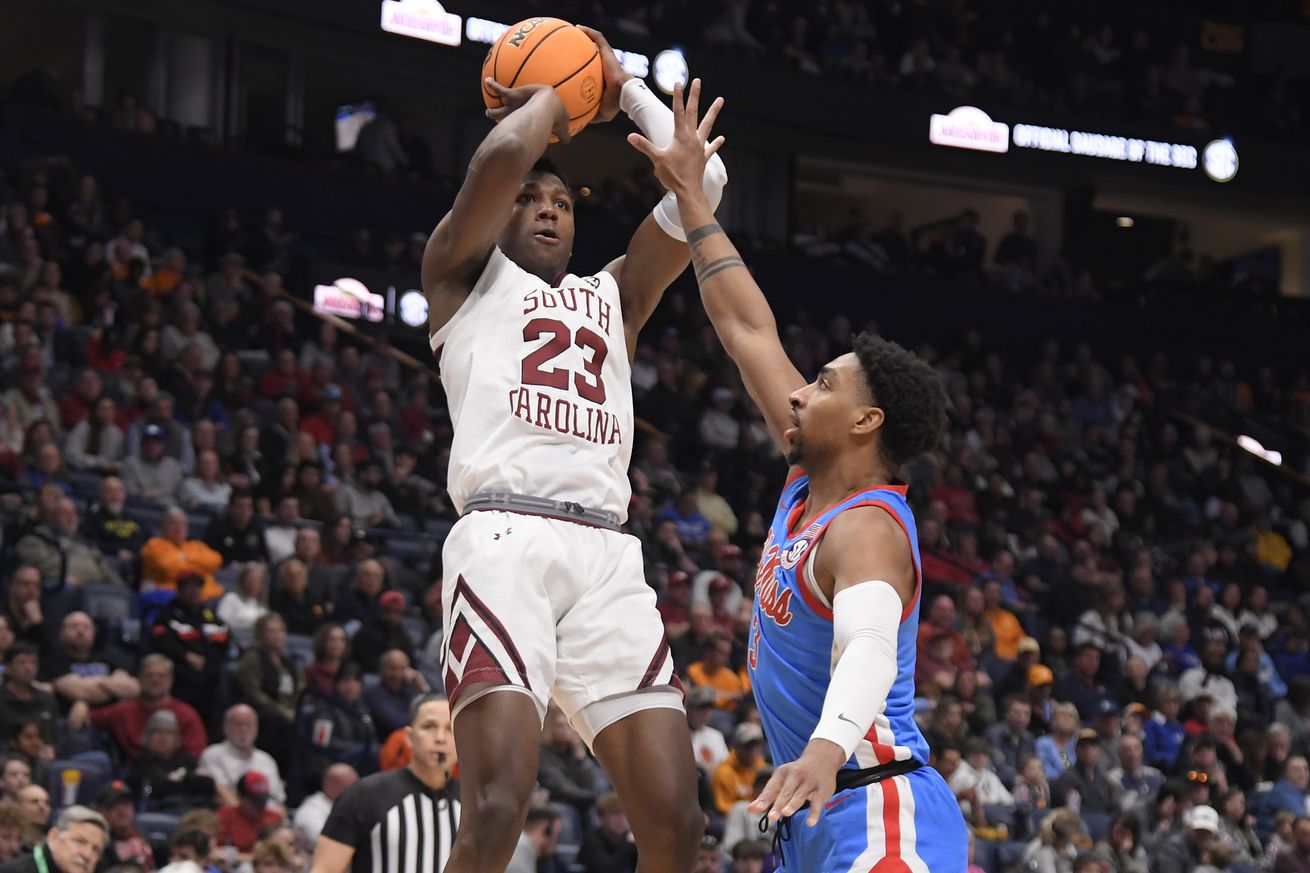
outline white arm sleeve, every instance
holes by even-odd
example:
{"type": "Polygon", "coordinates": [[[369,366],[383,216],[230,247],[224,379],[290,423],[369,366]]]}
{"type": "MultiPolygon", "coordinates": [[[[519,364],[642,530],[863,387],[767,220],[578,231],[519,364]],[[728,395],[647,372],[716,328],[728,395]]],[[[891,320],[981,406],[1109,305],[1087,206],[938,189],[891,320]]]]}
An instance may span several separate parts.
{"type": "Polygon", "coordinates": [[[834,599],[833,610],[834,639],[832,675],[819,722],[811,737],[828,740],[840,746],[849,758],[872,727],[875,717],[883,711],[897,673],[897,642],[903,606],[895,589],[886,581],[872,580],[841,590],[834,599]]]}
{"type": "MultiPolygon", "coordinates": [[[[635,77],[624,83],[620,95],[620,107],[654,146],[665,149],[672,140],[674,120],[673,111],[650,91],[642,80],[635,77]]],[[[702,185],[712,211],[716,210],[722,198],[722,191],[727,181],[726,168],[716,153],[708,160],[702,185]]],[[[685,242],[686,236],[681,226],[676,197],[669,191],[652,212],[653,216],[662,229],[671,237],[685,242]]]]}

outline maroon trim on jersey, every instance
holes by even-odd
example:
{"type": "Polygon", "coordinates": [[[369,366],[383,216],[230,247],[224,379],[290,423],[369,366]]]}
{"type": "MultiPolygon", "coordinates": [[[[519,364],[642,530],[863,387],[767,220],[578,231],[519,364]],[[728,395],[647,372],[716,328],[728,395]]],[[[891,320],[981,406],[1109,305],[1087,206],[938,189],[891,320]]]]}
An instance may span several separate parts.
{"type": "Polygon", "coordinates": [[[661,672],[669,654],[669,642],[664,638],[647,668],[637,690],[642,690],[652,686],[661,672]]]}
{"type": "Polygon", "coordinates": [[[485,623],[509,655],[524,687],[531,690],[525,665],[506,629],[493,613],[472,591],[462,574],[457,577],[452,603],[462,596],[485,623]]]}
{"type": "Polygon", "coordinates": [[[487,511],[505,512],[515,514],[557,520],[596,529],[614,532],[619,532],[621,528],[591,522],[584,519],[541,512],[537,512],[501,506],[489,506],[485,507],[479,507],[469,510],[469,514],[474,512],[487,511]]]}

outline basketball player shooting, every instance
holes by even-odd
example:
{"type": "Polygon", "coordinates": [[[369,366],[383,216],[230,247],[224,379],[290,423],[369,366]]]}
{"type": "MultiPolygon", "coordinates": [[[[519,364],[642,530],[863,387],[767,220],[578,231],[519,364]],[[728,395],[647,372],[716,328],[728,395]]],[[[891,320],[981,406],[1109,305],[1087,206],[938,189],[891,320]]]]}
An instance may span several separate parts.
{"type": "MultiPolygon", "coordinates": [[[[704,822],[697,805],[697,775],[684,711],[654,594],[645,583],[639,541],[619,532],[631,494],[627,475],[633,432],[630,366],[638,333],[667,287],[689,262],[672,195],[636,231],[625,254],[591,277],[567,272],[574,235],[573,200],[560,175],[538,164],[552,136],[569,141],[569,112],[550,86],[504,87],[487,78],[485,85],[505,104],[487,112],[498,123],[478,147],[450,213],[438,224],[427,245],[421,274],[454,428],[449,467],[449,491],[461,517],[444,544],[444,678],[461,755],[463,814],[447,873],[486,873],[506,868],[520,834],[537,773],[539,734],[548,702],[553,698],[601,762],[624,803],[644,873],[688,873],[704,822]]],[[[638,81],[627,76],[599,32],[587,31],[603,55],[604,89],[597,120],[609,120],[622,108],[651,141],[670,142],[673,114],[638,81]]],[[[704,197],[716,203],[727,176],[717,161],[706,168],[704,197]]]]}
{"type": "Polygon", "coordinates": [[[830,361],[808,385],[785,353],[768,303],[698,190],[707,157],[722,145],[722,136],[706,144],[721,103],[713,105],[698,126],[695,101],[674,93],[675,132],[670,146],[661,147],[634,133],[629,141],[651,159],[661,183],[676,195],[705,308],[722,342],[792,466],[758,568],[748,658],[751,681],[776,771],[750,809],[779,823],[785,869],[792,873],[871,870],[964,873],[968,837],[959,805],[942,777],[928,765],[929,750],[913,719],[920,569],[915,522],[895,475],[900,465],[937,445],[944,414],[943,392],[934,370],[898,345],[864,333],[855,338],[854,351],[830,361]],[[792,817],[800,812],[807,827],[793,826],[792,817]]]}

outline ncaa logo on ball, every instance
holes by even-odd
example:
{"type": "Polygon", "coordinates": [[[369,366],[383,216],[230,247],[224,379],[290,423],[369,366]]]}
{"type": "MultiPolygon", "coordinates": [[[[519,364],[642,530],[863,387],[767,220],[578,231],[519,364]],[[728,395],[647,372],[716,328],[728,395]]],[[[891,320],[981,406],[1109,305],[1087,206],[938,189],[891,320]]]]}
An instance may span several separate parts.
{"type": "Polygon", "coordinates": [[[590,102],[597,98],[598,86],[594,77],[588,75],[580,84],[580,94],[585,101],[590,102]]]}
{"type": "Polygon", "coordinates": [[[810,540],[802,539],[794,544],[780,555],[780,563],[784,569],[790,570],[798,565],[810,545],[810,540]]]}

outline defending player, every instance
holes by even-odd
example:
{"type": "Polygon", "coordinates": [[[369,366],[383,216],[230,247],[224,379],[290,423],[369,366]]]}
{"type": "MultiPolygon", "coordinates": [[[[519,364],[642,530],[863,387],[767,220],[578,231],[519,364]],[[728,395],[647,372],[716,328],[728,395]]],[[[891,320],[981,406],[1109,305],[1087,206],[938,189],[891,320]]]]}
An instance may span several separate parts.
{"type": "Polygon", "coordinates": [[[748,652],[753,689],[777,770],[751,808],[780,823],[785,869],[791,873],[831,873],[835,871],[903,871],[964,873],[968,835],[958,804],[942,777],[927,765],[929,750],[913,719],[920,566],[914,518],[895,475],[899,465],[936,445],[943,418],[943,392],[934,370],[896,344],[861,333],[852,352],[831,361],[809,385],[784,353],[768,303],[706,205],[698,183],[706,159],[723,141],[706,142],[721,103],[714,104],[697,127],[695,86],[684,110],[680,93],[674,93],[675,133],[671,146],[661,150],[634,133],[629,140],[652,160],[659,179],[677,197],[706,311],[792,466],[757,572],[755,605],[748,652]],[[808,804],[807,827],[790,827],[790,817],[808,804]]]}
{"type": "MultiPolygon", "coordinates": [[[[669,283],[687,266],[688,254],[671,196],[637,230],[626,253],[592,277],[567,273],[574,232],[571,196],[560,175],[537,166],[552,133],[567,141],[567,112],[553,89],[537,86],[508,90],[486,80],[507,105],[487,113],[498,123],[476,151],[451,211],[439,224],[426,247],[422,276],[454,428],[449,467],[449,492],[462,517],[444,543],[444,671],[461,757],[464,815],[447,873],[481,873],[506,869],[522,827],[537,772],[539,732],[549,699],[555,700],[604,766],[623,801],[646,873],[690,870],[702,826],[688,729],[654,595],[644,581],[639,542],[619,532],[630,496],[627,474],[633,430],[630,364],[638,333],[669,283]]],[[[648,136],[667,143],[672,136],[673,114],[637,80],[630,80],[599,33],[587,30],[602,52],[606,82],[598,121],[624,110],[648,136]]],[[[707,195],[716,202],[726,179],[720,163],[706,171],[707,195]]]]}

